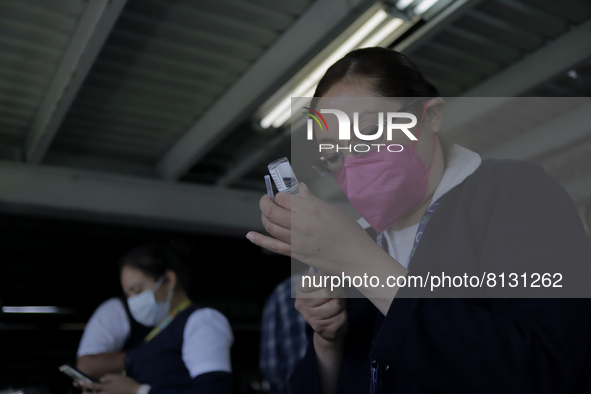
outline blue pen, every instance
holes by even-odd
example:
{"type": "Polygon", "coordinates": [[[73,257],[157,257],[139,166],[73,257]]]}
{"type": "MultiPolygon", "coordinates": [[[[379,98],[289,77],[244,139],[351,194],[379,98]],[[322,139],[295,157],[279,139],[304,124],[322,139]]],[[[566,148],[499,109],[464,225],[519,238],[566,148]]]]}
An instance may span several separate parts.
{"type": "Polygon", "coordinates": [[[274,201],[274,196],[271,181],[269,174],[264,176],[266,186],[267,194],[272,201],[274,201]]]}

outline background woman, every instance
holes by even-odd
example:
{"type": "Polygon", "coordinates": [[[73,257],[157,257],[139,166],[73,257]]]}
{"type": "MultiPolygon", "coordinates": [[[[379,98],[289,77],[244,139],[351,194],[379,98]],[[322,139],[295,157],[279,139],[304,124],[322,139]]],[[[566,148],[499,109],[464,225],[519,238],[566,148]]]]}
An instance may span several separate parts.
{"type": "Polygon", "coordinates": [[[92,316],[82,337],[78,353],[78,368],[90,376],[99,379],[100,383],[84,385],[86,390],[105,393],[232,393],[232,386],[230,353],[233,337],[229,323],[223,315],[214,309],[200,307],[192,302],[188,296],[189,278],[183,264],[171,249],[163,246],[144,246],[131,251],[120,260],[121,284],[126,297],[125,304],[115,298],[104,302],[92,316]]]}

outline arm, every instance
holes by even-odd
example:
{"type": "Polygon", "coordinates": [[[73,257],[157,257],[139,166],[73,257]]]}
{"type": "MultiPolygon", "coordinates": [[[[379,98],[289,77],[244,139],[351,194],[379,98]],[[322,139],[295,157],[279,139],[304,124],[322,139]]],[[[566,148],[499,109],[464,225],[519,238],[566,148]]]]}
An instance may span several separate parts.
{"type": "MultiPolygon", "coordinates": [[[[348,329],[348,318],[345,299],[341,298],[343,294],[339,289],[331,290],[325,287],[318,288],[305,286],[303,281],[298,284],[296,293],[297,297],[295,305],[297,310],[301,313],[305,320],[314,331],[312,338],[312,342],[318,380],[318,388],[322,394],[335,394],[338,386],[338,380],[344,348],[344,342],[348,329]]],[[[314,274],[310,268],[308,276],[321,276],[321,272],[314,274]]]]}
{"type": "MultiPolygon", "coordinates": [[[[369,300],[362,298],[346,298],[347,316],[347,331],[343,341],[342,352],[339,356],[338,378],[336,384],[330,388],[338,393],[364,393],[368,392],[369,382],[369,363],[368,355],[374,330],[374,323],[379,313],[369,300]]],[[[322,385],[320,379],[320,370],[313,338],[315,334],[313,329],[309,324],[306,328],[306,334],[309,340],[307,350],[303,359],[298,363],[289,380],[291,394],[320,394],[322,385]]]]}
{"type": "Polygon", "coordinates": [[[344,337],[331,341],[325,339],[317,333],[315,331],[313,338],[313,343],[315,351],[317,368],[318,372],[320,391],[323,394],[332,394],[336,393],[338,382],[338,378],[342,360],[344,347],[344,337]]]}
{"type": "Polygon", "coordinates": [[[124,369],[125,352],[112,352],[110,353],[103,353],[90,355],[86,355],[78,357],[76,367],[82,372],[95,380],[108,373],[121,373],[124,369]]]}
{"type": "Polygon", "coordinates": [[[93,378],[97,379],[107,373],[121,373],[124,369],[124,361],[125,353],[121,351],[123,347],[129,331],[129,323],[124,308],[119,299],[113,298],[101,304],[93,314],[86,325],[77,353],[77,368],[82,372],[93,378]]]}

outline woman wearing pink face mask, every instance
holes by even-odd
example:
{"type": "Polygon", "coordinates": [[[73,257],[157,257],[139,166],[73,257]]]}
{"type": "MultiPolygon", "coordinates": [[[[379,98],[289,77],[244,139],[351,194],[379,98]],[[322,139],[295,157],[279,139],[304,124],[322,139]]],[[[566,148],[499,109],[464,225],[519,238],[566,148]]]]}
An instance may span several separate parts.
{"type": "MultiPolygon", "coordinates": [[[[321,274],[359,276],[374,274],[382,279],[427,273],[428,267],[465,271],[509,272],[533,259],[539,272],[555,272],[591,262],[591,251],[579,216],[567,194],[536,163],[504,160],[482,160],[478,154],[457,145],[445,149],[437,135],[442,125],[444,101],[407,57],[390,49],[370,48],[353,51],[333,65],[318,84],[311,109],[334,108],[349,114],[360,105],[371,111],[374,97],[392,98],[390,111],[414,113],[418,124],[410,130],[417,140],[400,140],[404,154],[373,150],[356,154],[343,148],[323,155],[316,167],[332,175],[362,218],[358,223],[336,208],[315,197],[303,183],[298,197],[279,193],[274,202],[264,195],[260,202],[263,224],[273,238],[252,232],[246,236],[257,245],[294,258],[320,270],[321,274]]],[[[388,286],[358,286],[363,298],[341,298],[341,293],[326,287],[299,286],[295,305],[309,325],[310,347],[291,377],[292,393],[578,393],[591,392],[591,354],[589,336],[591,329],[591,305],[588,299],[470,298],[435,298],[413,297],[407,290],[388,286]]],[[[337,141],[330,124],[315,135],[318,143],[353,145],[356,141],[337,141]]]]}

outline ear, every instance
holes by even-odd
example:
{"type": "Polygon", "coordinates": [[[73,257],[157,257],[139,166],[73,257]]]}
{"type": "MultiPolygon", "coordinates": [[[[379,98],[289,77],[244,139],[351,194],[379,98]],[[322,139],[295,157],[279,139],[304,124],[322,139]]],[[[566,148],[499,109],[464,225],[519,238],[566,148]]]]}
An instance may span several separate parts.
{"type": "Polygon", "coordinates": [[[432,99],[427,102],[426,120],[430,128],[433,133],[437,133],[441,130],[443,119],[443,109],[445,102],[441,97],[437,97],[432,99]]]}
{"type": "Polygon", "coordinates": [[[175,271],[168,269],[170,270],[166,270],[164,274],[166,279],[169,283],[170,288],[174,290],[176,289],[177,283],[178,278],[176,272],[173,272],[175,271]]]}

